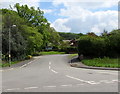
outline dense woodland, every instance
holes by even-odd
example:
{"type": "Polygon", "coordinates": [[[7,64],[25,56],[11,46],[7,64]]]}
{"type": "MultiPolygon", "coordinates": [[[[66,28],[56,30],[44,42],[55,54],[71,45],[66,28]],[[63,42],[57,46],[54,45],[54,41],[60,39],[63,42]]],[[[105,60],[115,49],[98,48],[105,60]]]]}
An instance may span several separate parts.
{"type": "Polygon", "coordinates": [[[26,5],[22,5],[21,7],[18,3],[14,6],[15,10],[11,9],[1,9],[0,12],[2,16],[2,53],[3,59],[8,60],[9,50],[9,43],[10,41],[11,51],[11,59],[14,60],[23,60],[29,55],[33,55],[37,53],[38,52],[45,50],[45,49],[47,46],[51,46],[55,49],[59,51],[64,51],[67,53],[69,53],[69,51],[74,50],[78,51],[79,55],[82,54],[85,56],[96,57],[105,57],[103,56],[112,57],[119,57],[120,55],[120,30],[113,30],[113,31],[109,33],[106,31],[105,31],[99,36],[91,32],[91,33],[84,34],[80,33],[78,34],[72,33],[56,32],[56,30],[52,27],[50,27],[50,24],[44,16],[44,12],[39,9],[40,8],[36,9],[34,7],[30,7],[30,8],[26,5]],[[70,40],[72,39],[76,39],[78,45],[75,47],[71,47],[69,43],[70,42],[65,42],[62,40],[70,40]]]}

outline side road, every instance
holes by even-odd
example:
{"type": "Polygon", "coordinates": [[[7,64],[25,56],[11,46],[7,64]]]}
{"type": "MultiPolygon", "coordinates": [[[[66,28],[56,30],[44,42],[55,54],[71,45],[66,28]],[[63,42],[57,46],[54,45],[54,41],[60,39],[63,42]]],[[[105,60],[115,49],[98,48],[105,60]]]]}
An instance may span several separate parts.
{"type": "Polygon", "coordinates": [[[120,68],[115,68],[101,67],[96,67],[84,65],[83,63],[78,60],[77,56],[73,57],[72,60],[71,58],[69,62],[71,67],[84,68],[89,69],[93,69],[106,70],[114,70],[119,71],[120,69],[120,68]]]}

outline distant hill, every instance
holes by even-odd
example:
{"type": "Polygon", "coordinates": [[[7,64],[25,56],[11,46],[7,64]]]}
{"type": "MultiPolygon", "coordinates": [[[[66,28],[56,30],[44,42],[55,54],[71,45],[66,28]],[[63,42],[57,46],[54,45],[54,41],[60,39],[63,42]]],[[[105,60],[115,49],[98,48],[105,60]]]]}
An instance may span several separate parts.
{"type": "Polygon", "coordinates": [[[84,34],[81,33],[78,34],[74,33],[68,33],[62,32],[58,32],[59,34],[63,39],[64,40],[66,40],[77,39],[84,34]]]}

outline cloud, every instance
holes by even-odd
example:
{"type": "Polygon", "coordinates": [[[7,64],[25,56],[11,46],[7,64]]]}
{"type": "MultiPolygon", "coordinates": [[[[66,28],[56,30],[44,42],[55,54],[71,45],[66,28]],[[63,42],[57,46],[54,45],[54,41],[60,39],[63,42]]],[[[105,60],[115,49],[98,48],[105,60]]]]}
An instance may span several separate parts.
{"type": "MultiPolygon", "coordinates": [[[[82,33],[93,32],[99,35],[100,34],[102,33],[104,29],[107,30],[108,30],[108,32],[112,31],[113,29],[117,29],[118,27],[118,11],[111,10],[103,11],[97,11],[93,12],[90,10],[83,8],[82,7],[77,5],[75,6],[70,5],[65,8],[61,9],[59,14],[58,15],[62,17],[66,17],[66,19],[63,19],[64,20],[67,20],[65,21],[61,21],[63,20],[62,19],[59,20],[57,19],[53,24],[56,29],[57,27],[57,31],[61,31],[61,28],[59,26],[60,23],[60,26],[69,28],[70,33],[71,32],[78,33],[82,33]],[[55,25],[56,24],[58,25],[55,25]]],[[[62,30],[63,31],[64,31],[66,30],[63,30],[64,28],[62,30]]]]}
{"type": "Polygon", "coordinates": [[[30,7],[34,6],[35,8],[39,7],[39,4],[40,0],[31,0],[29,1],[25,0],[27,1],[23,0],[8,0],[6,1],[0,1],[1,5],[0,3],[0,9],[3,8],[10,8],[10,4],[12,7],[17,3],[20,3],[20,5],[25,5],[26,4],[30,7]]]}
{"type": "Polygon", "coordinates": [[[58,19],[53,23],[52,22],[51,27],[53,27],[57,30],[55,31],[64,32],[70,32],[71,29],[63,24],[66,23],[67,23],[68,20],[66,19],[58,19]]]}
{"type": "Polygon", "coordinates": [[[53,0],[53,5],[56,6],[60,5],[61,4],[65,4],[63,5],[67,7],[70,6],[77,6],[75,5],[80,6],[83,8],[102,8],[103,6],[103,8],[107,7],[111,7],[117,5],[119,1],[120,0],[53,0]],[[89,4],[88,5],[88,3],[89,3],[89,4]]]}

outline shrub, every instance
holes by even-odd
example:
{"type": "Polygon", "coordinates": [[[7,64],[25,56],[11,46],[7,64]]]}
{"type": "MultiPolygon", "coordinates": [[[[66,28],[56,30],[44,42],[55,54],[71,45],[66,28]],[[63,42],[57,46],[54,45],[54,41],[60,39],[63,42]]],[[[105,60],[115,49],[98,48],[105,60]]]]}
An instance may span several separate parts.
{"type": "Polygon", "coordinates": [[[41,55],[40,52],[35,52],[31,55],[34,56],[40,56],[41,55]]]}
{"type": "Polygon", "coordinates": [[[78,42],[78,53],[79,55],[82,54],[85,56],[97,57],[101,57],[104,56],[104,53],[106,49],[105,48],[105,40],[103,38],[97,37],[87,36],[84,36],[80,37],[80,38],[78,42]]]}
{"type": "Polygon", "coordinates": [[[31,59],[32,57],[33,56],[30,55],[26,56],[26,59],[31,59]]]}

